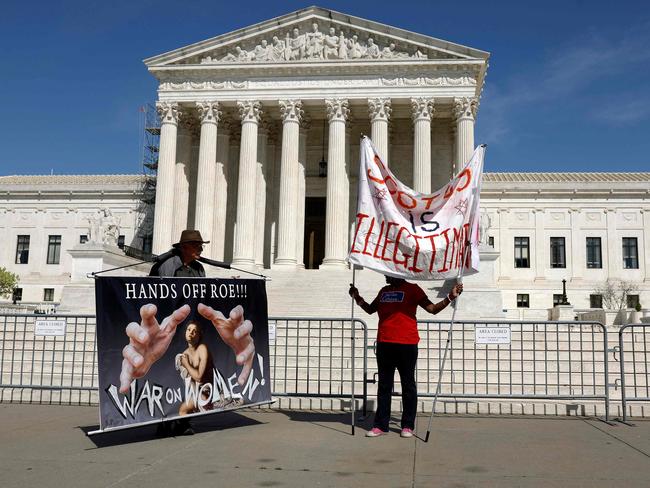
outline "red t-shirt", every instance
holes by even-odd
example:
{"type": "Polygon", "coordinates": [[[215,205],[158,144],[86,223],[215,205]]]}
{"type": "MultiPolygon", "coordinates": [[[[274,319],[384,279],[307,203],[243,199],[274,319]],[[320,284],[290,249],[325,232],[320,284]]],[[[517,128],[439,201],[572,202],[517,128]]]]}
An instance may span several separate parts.
{"type": "Polygon", "coordinates": [[[426,294],[418,285],[404,282],[397,287],[387,286],[381,289],[373,302],[378,312],[379,319],[378,342],[385,342],[405,344],[417,344],[419,339],[416,314],[417,308],[421,301],[426,298],[426,294]]]}

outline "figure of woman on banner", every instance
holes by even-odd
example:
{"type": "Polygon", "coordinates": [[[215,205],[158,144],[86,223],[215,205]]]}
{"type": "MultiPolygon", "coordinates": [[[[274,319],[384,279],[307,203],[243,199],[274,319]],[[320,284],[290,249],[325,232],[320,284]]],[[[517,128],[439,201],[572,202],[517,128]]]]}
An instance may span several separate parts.
{"type": "Polygon", "coordinates": [[[176,369],[180,372],[181,378],[190,384],[186,386],[186,390],[198,387],[201,400],[197,403],[194,399],[188,398],[182,403],[179,409],[179,415],[183,416],[188,414],[212,409],[211,397],[216,393],[209,391],[212,387],[214,372],[214,365],[211,353],[204,342],[201,327],[197,322],[191,320],[186,327],[185,336],[187,347],[182,353],[176,355],[175,362],[176,369]],[[210,385],[205,387],[202,385],[210,385]]]}

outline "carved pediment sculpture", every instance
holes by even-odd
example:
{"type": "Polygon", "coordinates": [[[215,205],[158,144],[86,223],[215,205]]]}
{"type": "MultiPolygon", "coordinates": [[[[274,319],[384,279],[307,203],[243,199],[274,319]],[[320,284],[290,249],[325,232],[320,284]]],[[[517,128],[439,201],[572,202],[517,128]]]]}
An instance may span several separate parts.
{"type": "Polygon", "coordinates": [[[329,26],[326,33],[321,31],[319,22],[313,22],[310,27],[304,31],[299,27],[295,27],[290,31],[283,33],[277,32],[268,39],[262,39],[246,48],[241,45],[236,45],[225,52],[221,51],[201,58],[199,63],[207,64],[262,62],[282,62],[328,60],[371,60],[428,59],[429,56],[415,47],[408,51],[399,48],[396,39],[389,39],[380,42],[372,37],[368,37],[362,40],[363,33],[346,33],[342,30],[337,31],[334,26],[329,26]]]}

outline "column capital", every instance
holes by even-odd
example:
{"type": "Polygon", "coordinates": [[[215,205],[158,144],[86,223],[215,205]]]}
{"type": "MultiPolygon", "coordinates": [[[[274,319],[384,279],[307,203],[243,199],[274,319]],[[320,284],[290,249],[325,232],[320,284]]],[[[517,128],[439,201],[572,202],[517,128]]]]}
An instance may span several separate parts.
{"type": "Polygon", "coordinates": [[[346,122],[350,114],[349,104],[347,99],[334,98],[334,99],[325,99],[327,113],[327,117],[329,122],[339,121],[346,122]]]}
{"type": "Polygon", "coordinates": [[[391,102],[391,98],[374,98],[368,100],[368,107],[369,115],[371,122],[378,120],[387,122],[389,119],[392,111],[391,102]]]}
{"type": "Polygon", "coordinates": [[[158,101],[160,102],[156,102],[156,109],[161,121],[161,124],[169,123],[172,124],[177,125],[183,113],[179,108],[179,104],[176,102],[162,102],[158,101]]]}
{"type": "Polygon", "coordinates": [[[434,111],[434,98],[422,97],[416,98],[411,98],[412,117],[414,123],[415,121],[422,120],[431,121],[434,111]]]}
{"type": "Polygon", "coordinates": [[[283,123],[289,122],[293,122],[300,123],[304,116],[304,111],[302,107],[302,101],[297,99],[287,99],[283,100],[278,101],[280,108],[281,116],[283,123]]]}
{"type": "Polygon", "coordinates": [[[258,124],[260,121],[263,113],[262,106],[260,102],[255,100],[241,100],[236,102],[238,109],[238,114],[242,124],[248,122],[252,122],[258,124]]]}
{"type": "Polygon", "coordinates": [[[473,120],[475,119],[478,107],[478,99],[475,97],[455,97],[453,103],[453,115],[455,120],[458,121],[462,119],[469,119],[473,120]]]}
{"type": "Polygon", "coordinates": [[[201,102],[196,102],[196,106],[201,124],[209,123],[218,124],[222,117],[222,113],[219,109],[219,103],[215,101],[203,101],[201,102]]]}

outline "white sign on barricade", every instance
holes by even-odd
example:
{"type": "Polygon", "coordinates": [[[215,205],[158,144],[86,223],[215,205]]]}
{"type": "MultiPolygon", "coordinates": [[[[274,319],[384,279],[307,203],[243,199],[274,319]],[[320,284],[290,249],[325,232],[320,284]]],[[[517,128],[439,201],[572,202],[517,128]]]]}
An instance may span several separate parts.
{"type": "Polygon", "coordinates": [[[511,330],[509,326],[507,327],[475,327],[475,344],[511,344],[511,330]]]}
{"type": "Polygon", "coordinates": [[[66,328],[66,319],[37,319],[35,321],[34,332],[36,336],[65,336],[66,328]]]}

